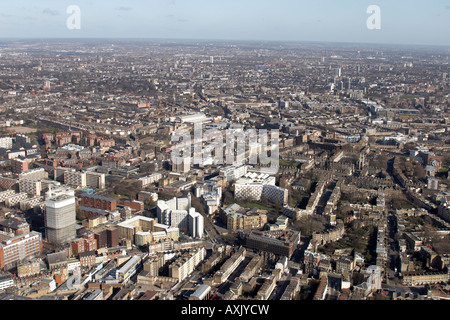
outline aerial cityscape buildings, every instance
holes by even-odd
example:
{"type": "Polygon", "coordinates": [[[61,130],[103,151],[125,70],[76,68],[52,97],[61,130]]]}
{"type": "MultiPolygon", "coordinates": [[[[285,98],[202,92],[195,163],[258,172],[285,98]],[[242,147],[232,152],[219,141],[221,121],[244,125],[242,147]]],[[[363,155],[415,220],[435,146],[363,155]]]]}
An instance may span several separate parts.
{"type": "Polygon", "coordinates": [[[0,300],[176,300],[181,301],[368,300],[450,300],[450,51],[448,47],[414,47],[387,45],[252,41],[168,40],[31,39],[0,41],[0,300]]]}

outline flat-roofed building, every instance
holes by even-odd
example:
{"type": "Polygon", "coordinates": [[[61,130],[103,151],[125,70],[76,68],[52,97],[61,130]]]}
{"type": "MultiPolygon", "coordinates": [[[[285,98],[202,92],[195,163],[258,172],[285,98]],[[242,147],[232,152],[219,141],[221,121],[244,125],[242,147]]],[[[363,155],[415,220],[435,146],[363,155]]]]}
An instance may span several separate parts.
{"type": "Polygon", "coordinates": [[[38,255],[42,252],[42,237],[40,233],[33,231],[29,233],[11,237],[3,240],[0,244],[0,269],[2,269],[6,266],[13,266],[17,263],[26,259],[27,258],[34,257],[38,255]]]}
{"type": "Polygon", "coordinates": [[[253,209],[239,207],[238,210],[234,210],[227,215],[227,229],[231,232],[235,232],[239,230],[246,230],[259,229],[263,227],[267,222],[267,210],[259,210],[256,208],[251,208],[253,209]]]}
{"type": "Polygon", "coordinates": [[[116,199],[102,196],[100,195],[96,195],[84,193],[80,196],[81,200],[81,205],[83,206],[100,209],[105,210],[109,210],[111,211],[116,209],[117,203],[116,199]]]}
{"type": "Polygon", "coordinates": [[[45,214],[45,218],[46,236],[49,242],[56,244],[64,243],[73,239],[76,237],[76,215],[74,190],[69,188],[61,189],[50,190],[47,194],[48,197],[45,202],[46,209],[45,214]]]}
{"type": "Polygon", "coordinates": [[[106,180],[106,174],[102,173],[87,171],[86,173],[85,171],[86,181],[86,186],[99,189],[103,189],[105,188],[106,180]]]}
{"type": "Polygon", "coordinates": [[[21,193],[17,193],[9,197],[5,200],[5,206],[10,207],[16,207],[20,202],[20,201],[24,200],[28,198],[28,194],[27,193],[19,192],[21,193]]]}
{"type": "Polygon", "coordinates": [[[228,278],[231,274],[239,265],[245,258],[246,250],[244,247],[240,247],[230,258],[226,260],[219,270],[214,274],[214,282],[217,283],[222,283],[228,279],[228,278]]]}
{"type": "Polygon", "coordinates": [[[128,239],[133,243],[137,245],[145,245],[149,243],[161,240],[166,239],[178,240],[179,232],[178,228],[168,226],[163,224],[157,223],[155,219],[142,216],[139,215],[118,224],[118,235],[120,239],[128,239]]]}
{"type": "Polygon", "coordinates": [[[269,201],[283,205],[287,203],[288,197],[288,189],[282,188],[275,185],[275,177],[265,173],[250,172],[243,177],[239,179],[235,182],[235,199],[246,199],[256,201],[260,200],[263,197],[267,198],[269,201]]]}
{"type": "Polygon", "coordinates": [[[86,187],[86,172],[80,172],[73,169],[69,169],[69,170],[64,171],[64,184],[71,186],[78,187],[86,187]]]}
{"type": "Polygon", "coordinates": [[[170,264],[169,269],[169,275],[170,277],[178,279],[178,281],[181,281],[188,277],[205,258],[206,252],[205,248],[201,247],[202,248],[191,249],[184,253],[172,263],[170,264]]]}
{"type": "Polygon", "coordinates": [[[41,194],[42,186],[41,181],[39,180],[23,179],[19,179],[19,191],[22,192],[26,193],[29,195],[34,196],[39,195],[41,194]]]}
{"type": "Polygon", "coordinates": [[[128,282],[128,281],[139,269],[141,265],[142,261],[141,256],[137,255],[133,255],[121,268],[116,271],[116,279],[124,282],[128,282]]]}
{"type": "Polygon", "coordinates": [[[18,176],[19,180],[22,179],[39,180],[44,179],[48,179],[48,173],[42,168],[35,168],[37,169],[33,169],[20,173],[18,176]]]}
{"type": "Polygon", "coordinates": [[[266,252],[270,252],[276,255],[286,256],[286,257],[290,258],[294,252],[298,245],[300,240],[300,233],[293,231],[280,230],[278,231],[251,231],[245,235],[245,246],[252,249],[265,251],[266,252]]]}

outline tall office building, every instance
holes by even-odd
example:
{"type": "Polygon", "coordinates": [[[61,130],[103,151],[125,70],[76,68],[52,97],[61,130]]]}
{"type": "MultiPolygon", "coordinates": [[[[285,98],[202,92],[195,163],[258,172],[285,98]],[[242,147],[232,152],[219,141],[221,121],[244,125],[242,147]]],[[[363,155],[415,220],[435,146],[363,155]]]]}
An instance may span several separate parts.
{"type": "Polygon", "coordinates": [[[50,189],[46,196],[45,206],[46,208],[45,219],[46,235],[47,239],[50,243],[59,244],[66,242],[75,238],[76,236],[76,214],[74,190],[69,188],[59,188],[54,190],[50,189]]]}

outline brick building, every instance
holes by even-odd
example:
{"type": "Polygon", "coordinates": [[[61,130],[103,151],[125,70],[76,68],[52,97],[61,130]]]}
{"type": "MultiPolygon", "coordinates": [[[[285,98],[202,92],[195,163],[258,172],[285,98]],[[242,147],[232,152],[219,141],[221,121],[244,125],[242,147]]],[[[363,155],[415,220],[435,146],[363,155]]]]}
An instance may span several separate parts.
{"type": "Polygon", "coordinates": [[[95,208],[105,210],[111,210],[109,211],[116,209],[117,203],[116,199],[112,198],[110,198],[98,195],[93,195],[85,193],[81,195],[81,205],[87,207],[95,208]]]}

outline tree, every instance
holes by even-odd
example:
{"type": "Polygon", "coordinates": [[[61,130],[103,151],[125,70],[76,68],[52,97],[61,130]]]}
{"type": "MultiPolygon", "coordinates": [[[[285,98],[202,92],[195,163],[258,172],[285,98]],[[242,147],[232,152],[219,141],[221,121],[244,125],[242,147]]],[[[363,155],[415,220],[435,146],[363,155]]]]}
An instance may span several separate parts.
{"type": "Polygon", "coordinates": [[[419,179],[425,179],[426,175],[425,169],[424,169],[422,165],[418,164],[417,163],[414,167],[414,176],[419,179]]]}
{"type": "Polygon", "coordinates": [[[202,203],[199,198],[197,198],[191,191],[191,204],[196,210],[198,212],[203,215],[205,215],[206,214],[204,205],[202,203]]]}
{"type": "Polygon", "coordinates": [[[325,228],[326,223],[326,219],[324,216],[316,215],[309,215],[311,216],[302,217],[293,223],[293,225],[294,229],[298,230],[301,232],[302,236],[306,236],[307,237],[312,236],[313,233],[317,232],[321,232],[326,229],[325,228]]]}

